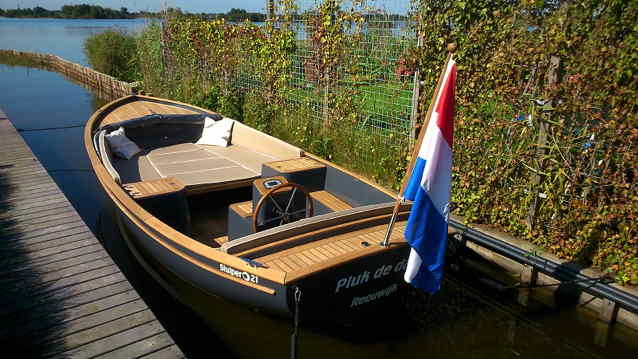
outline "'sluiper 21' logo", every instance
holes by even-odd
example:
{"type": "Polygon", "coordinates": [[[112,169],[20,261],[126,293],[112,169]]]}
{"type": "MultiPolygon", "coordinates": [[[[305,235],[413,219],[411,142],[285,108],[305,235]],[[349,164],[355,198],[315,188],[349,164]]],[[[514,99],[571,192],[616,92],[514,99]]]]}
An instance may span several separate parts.
{"type": "Polygon", "coordinates": [[[220,263],[219,266],[220,271],[221,271],[234,277],[239,278],[252,283],[258,284],[260,278],[253,274],[251,274],[245,271],[241,271],[224,265],[220,263]]]}

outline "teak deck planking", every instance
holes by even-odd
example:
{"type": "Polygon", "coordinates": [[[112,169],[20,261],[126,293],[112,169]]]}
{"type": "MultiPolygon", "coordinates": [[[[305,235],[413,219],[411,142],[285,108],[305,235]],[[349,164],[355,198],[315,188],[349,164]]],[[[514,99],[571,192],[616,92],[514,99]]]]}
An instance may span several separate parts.
{"type": "MultiPolygon", "coordinates": [[[[387,225],[383,224],[362,229],[303,244],[271,254],[253,258],[267,266],[288,272],[288,278],[300,278],[318,269],[329,266],[337,262],[345,261],[354,256],[358,256],[362,253],[373,253],[378,251],[380,247],[376,245],[382,241],[386,231],[387,225]],[[367,246],[361,243],[367,241],[367,246]]],[[[391,243],[403,243],[402,234],[407,222],[398,222],[391,238],[391,243]]]]}
{"type": "Polygon", "coordinates": [[[192,114],[196,112],[189,110],[174,106],[169,106],[148,101],[140,101],[125,105],[112,111],[102,122],[103,125],[127,120],[152,114],[170,113],[183,114],[192,114]]]}
{"type": "Polygon", "coordinates": [[[0,246],[0,283],[2,290],[0,316],[3,324],[0,334],[4,342],[21,348],[25,356],[104,357],[182,358],[183,354],[77,213],[4,114],[0,111],[0,246]]]}

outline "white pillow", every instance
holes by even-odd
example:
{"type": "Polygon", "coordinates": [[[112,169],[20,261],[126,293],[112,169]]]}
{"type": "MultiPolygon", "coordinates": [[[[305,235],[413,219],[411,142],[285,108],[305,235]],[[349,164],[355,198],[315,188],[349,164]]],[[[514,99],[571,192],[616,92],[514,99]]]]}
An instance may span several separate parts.
{"type": "Polygon", "coordinates": [[[111,150],[114,154],[122,158],[130,159],[142,150],[132,141],[126,137],[125,132],[123,127],[120,128],[106,135],[105,136],[107,140],[111,150]]]}
{"type": "Polygon", "coordinates": [[[227,147],[230,139],[234,121],[228,117],[218,121],[206,117],[204,127],[201,138],[195,144],[220,146],[223,147],[227,147]]]}

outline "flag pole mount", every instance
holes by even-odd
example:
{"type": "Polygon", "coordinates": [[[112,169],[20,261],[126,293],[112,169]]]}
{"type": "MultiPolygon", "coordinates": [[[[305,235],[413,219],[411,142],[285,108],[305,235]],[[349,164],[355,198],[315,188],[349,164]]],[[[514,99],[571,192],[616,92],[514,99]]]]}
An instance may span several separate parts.
{"type": "Polygon", "coordinates": [[[409,175],[407,174],[411,173],[413,168],[426,131],[431,118],[437,96],[440,91],[448,64],[457,49],[457,43],[449,43],[447,46],[448,56],[431,99],[424,123],[419,132],[419,136],[414,146],[409,164],[404,177],[402,183],[386,232],[384,239],[380,244],[383,247],[389,247],[390,237],[391,237],[394,224],[398,215],[399,210],[404,201],[404,194],[408,181],[409,175]]]}

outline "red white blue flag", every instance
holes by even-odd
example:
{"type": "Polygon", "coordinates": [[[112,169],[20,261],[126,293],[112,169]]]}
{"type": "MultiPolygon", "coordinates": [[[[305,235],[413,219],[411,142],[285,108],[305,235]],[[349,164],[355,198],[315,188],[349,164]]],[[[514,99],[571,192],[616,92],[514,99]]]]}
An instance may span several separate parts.
{"type": "Polygon", "coordinates": [[[431,294],[439,290],[442,278],[447,238],[449,201],[450,200],[454,119],[456,68],[455,61],[449,60],[440,90],[436,97],[434,108],[407,186],[404,195],[405,199],[413,201],[413,204],[404,236],[412,248],[404,278],[409,283],[431,294]]]}

